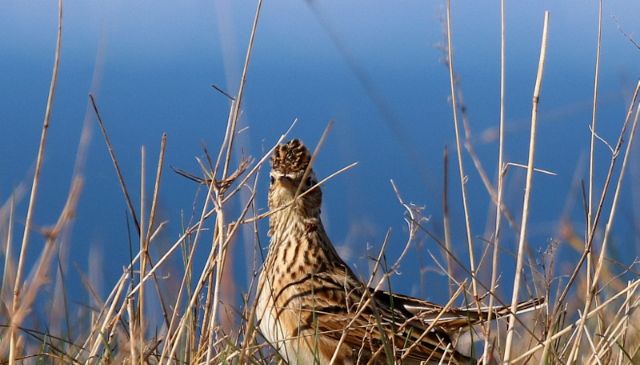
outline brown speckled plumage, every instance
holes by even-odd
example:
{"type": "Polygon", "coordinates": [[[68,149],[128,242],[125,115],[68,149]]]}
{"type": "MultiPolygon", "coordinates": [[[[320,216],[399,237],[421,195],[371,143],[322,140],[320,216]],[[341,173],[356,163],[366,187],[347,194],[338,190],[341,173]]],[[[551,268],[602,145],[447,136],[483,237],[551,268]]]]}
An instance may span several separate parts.
{"type": "MultiPolygon", "coordinates": [[[[320,217],[322,195],[313,171],[306,171],[311,159],[309,151],[298,139],[276,147],[272,159],[272,170],[270,174],[269,207],[274,212],[270,217],[270,248],[258,283],[257,316],[261,333],[289,364],[327,364],[335,354],[335,364],[385,364],[389,362],[400,362],[401,356],[403,364],[437,363],[443,358],[445,363],[461,364],[473,361],[456,350],[452,342],[458,330],[486,320],[487,311],[463,308],[446,310],[430,331],[425,333],[443,307],[422,300],[367,288],[355,275],[337,253],[326,233],[320,217]]],[[[526,310],[540,304],[539,299],[521,303],[518,310],[526,310]]],[[[509,314],[507,307],[494,308],[494,318],[509,314]]]]}
{"type": "Polygon", "coordinates": [[[272,169],[280,172],[284,174],[291,173],[304,172],[308,166],[311,159],[311,156],[307,148],[297,138],[287,143],[276,147],[272,157],[272,169]]]}

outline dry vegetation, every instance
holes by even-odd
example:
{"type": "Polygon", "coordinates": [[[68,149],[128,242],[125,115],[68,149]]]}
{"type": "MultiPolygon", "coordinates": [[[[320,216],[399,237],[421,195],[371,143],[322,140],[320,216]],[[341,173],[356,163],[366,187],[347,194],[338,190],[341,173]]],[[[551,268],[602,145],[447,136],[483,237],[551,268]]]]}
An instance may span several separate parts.
{"type": "MultiPolygon", "coordinates": [[[[157,220],[157,209],[163,172],[166,136],[162,137],[152,193],[144,191],[147,170],[143,163],[140,202],[137,210],[123,178],[96,100],[89,98],[112,159],[139,243],[136,255],[126,268],[107,298],[98,298],[100,306],[91,308],[91,316],[80,316],[65,310],[68,298],[64,289],[64,279],[56,254],[57,247],[66,239],[83,184],[82,175],[73,176],[66,205],[51,228],[36,230],[32,222],[32,213],[38,203],[37,194],[60,58],[61,9],[57,51],[42,134],[26,217],[15,217],[14,207],[24,194],[26,187],[18,187],[0,210],[0,239],[4,263],[0,296],[0,363],[78,364],[165,363],[195,364],[242,363],[276,363],[280,361],[269,345],[265,344],[255,324],[251,295],[244,296],[242,305],[231,314],[220,307],[221,286],[228,277],[223,275],[230,241],[235,240],[241,225],[251,225],[257,237],[263,235],[256,222],[269,214],[256,214],[255,196],[258,175],[271,151],[258,158],[234,163],[231,157],[247,71],[260,11],[260,3],[256,12],[238,93],[233,96],[225,136],[216,154],[201,163],[204,179],[180,172],[207,187],[207,196],[198,203],[199,215],[160,256],[150,255],[149,249],[165,226],[157,220]],[[46,285],[55,287],[52,309],[42,324],[30,317],[39,293],[46,285]],[[181,286],[168,288],[156,274],[175,256],[181,257],[182,268],[172,268],[174,275],[181,275],[181,286]],[[33,234],[44,235],[45,246],[32,267],[25,267],[27,248],[33,234]],[[203,271],[195,271],[192,263],[196,251],[202,252],[210,248],[203,271]],[[230,216],[224,206],[244,203],[239,216],[230,216]],[[149,323],[150,312],[162,312],[163,323],[149,323]],[[61,322],[73,323],[73,335],[55,324],[61,322]],[[223,323],[230,314],[240,326],[231,328],[223,323]],[[205,230],[214,232],[212,243],[202,242],[205,230]],[[22,237],[16,232],[17,222],[25,222],[22,237]],[[240,199],[240,191],[248,192],[250,199],[240,199]],[[152,197],[150,206],[145,205],[145,197],[152,197]]],[[[508,361],[514,364],[640,364],[640,277],[637,270],[637,258],[629,257],[622,264],[610,258],[611,232],[620,200],[625,199],[621,189],[637,130],[639,113],[638,100],[639,83],[629,104],[625,120],[620,122],[619,139],[612,145],[607,177],[600,187],[593,179],[594,143],[598,143],[596,133],[591,135],[589,175],[585,182],[585,214],[587,233],[576,233],[569,221],[564,225],[563,239],[581,255],[578,261],[561,263],[573,267],[571,275],[559,278],[559,259],[554,244],[538,258],[527,249],[528,210],[534,165],[538,97],[542,91],[548,17],[545,18],[537,79],[533,97],[528,165],[519,167],[527,170],[522,212],[510,212],[503,202],[503,172],[495,183],[489,179],[474,151],[455,76],[450,33],[450,14],[447,8],[447,64],[450,74],[457,154],[470,155],[496,208],[495,232],[511,230],[520,238],[515,258],[518,269],[513,282],[513,304],[521,297],[522,272],[530,276],[532,291],[546,298],[549,305],[535,317],[511,318],[499,326],[473,329],[476,334],[489,334],[484,342],[485,356],[477,356],[486,361],[508,361]],[[536,259],[544,265],[526,265],[536,259]]],[[[481,282],[477,267],[479,260],[468,223],[466,232],[469,262],[463,262],[452,254],[448,223],[450,219],[445,204],[444,237],[435,237],[421,225],[422,221],[410,205],[404,204],[410,233],[406,245],[412,244],[413,233],[423,231],[442,247],[445,259],[434,263],[446,273],[463,269],[469,279],[463,283],[452,282],[460,298],[491,306],[500,304],[493,294],[499,279],[500,234],[495,234],[482,250],[490,282],[481,282]]],[[[501,107],[498,163],[504,172],[509,164],[503,159],[504,113],[501,107]]],[[[592,130],[596,130],[598,65],[594,75],[594,105],[592,130]]],[[[461,177],[462,195],[467,223],[465,183],[461,177]]],[[[462,160],[457,159],[459,176],[466,176],[462,160]]],[[[504,96],[504,67],[502,63],[501,101],[504,96]]],[[[273,146],[287,138],[287,131],[273,146]]]]}

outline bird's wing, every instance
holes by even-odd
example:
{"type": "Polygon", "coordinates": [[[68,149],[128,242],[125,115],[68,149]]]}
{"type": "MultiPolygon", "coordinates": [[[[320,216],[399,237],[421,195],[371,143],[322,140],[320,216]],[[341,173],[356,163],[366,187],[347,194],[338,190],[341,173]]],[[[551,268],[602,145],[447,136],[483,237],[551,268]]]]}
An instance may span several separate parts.
{"type": "Polygon", "coordinates": [[[342,289],[331,294],[331,298],[325,299],[316,295],[314,313],[316,331],[341,343],[366,358],[373,358],[383,360],[389,356],[393,359],[428,361],[451,360],[455,363],[462,363],[468,361],[466,357],[456,352],[448,333],[438,326],[434,326],[427,332],[429,325],[421,318],[408,311],[402,298],[367,290],[365,286],[349,272],[344,271],[336,276],[335,269],[332,274],[317,274],[317,280],[334,283],[342,289]],[[336,301],[342,303],[336,306],[336,301]]]}

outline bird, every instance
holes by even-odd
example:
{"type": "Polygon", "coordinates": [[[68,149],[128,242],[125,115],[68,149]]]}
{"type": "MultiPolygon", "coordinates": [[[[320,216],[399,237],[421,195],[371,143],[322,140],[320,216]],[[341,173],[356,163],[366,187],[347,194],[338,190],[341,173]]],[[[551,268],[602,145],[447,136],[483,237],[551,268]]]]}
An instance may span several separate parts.
{"type": "MultiPolygon", "coordinates": [[[[416,298],[368,287],[340,257],[327,234],[321,219],[322,192],[311,164],[312,157],[307,147],[298,138],[276,146],[271,157],[270,185],[268,194],[270,243],[257,284],[256,305],[257,326],[265,340],[274,348],[281,359],[292,365],[321,364],[386,364],[394,363],[411,364],[471,364],[477,361],[457,350],[454,341],[459,331],[487,321],[490,311],[485,308],[450,308],[416,298]]],[[[516,313],[535,309],[545,301],[541,298],[518,303],[516,313]]],[[[492,317],[497,318],[511,314],[509,307],[493,307],[492,317]]]]}

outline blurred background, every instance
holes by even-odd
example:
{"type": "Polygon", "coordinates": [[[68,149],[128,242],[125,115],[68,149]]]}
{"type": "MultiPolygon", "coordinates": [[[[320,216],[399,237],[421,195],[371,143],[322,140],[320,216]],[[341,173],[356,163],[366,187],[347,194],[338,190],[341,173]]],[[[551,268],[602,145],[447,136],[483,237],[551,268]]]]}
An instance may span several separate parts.
{"type": "MultiPolygon", "coordinates": [[[[248,74],[234,159],[247,155],[259,159],[297,117],[299,121],[290,135],[314,147],[330,119],[336,122],[317,160],[315,170],[321,178],[357,160],[358,166],[325,184],[323,213],[329,234],[345,259],[365,278],[388,230],[387,261],[394,262],[408,239],[403,209],[389,183],[393,178],[404,200],[424,207],[425,227],[442,239],[443,149],[449,147],[451,222],[454,250],[467,265],[464,220],[457,169],[444,29],[445,9],[443,1],[404,1],[398,2],[281,0],[264,2],[248,74]]],[[[255,2],[226,0],[175,2],[163,1],[67,1],[64,5],[62,59],[34,224],[40,228],[54,223],[66,200],[84,123],[91,135],[82,172],[86,179],[72,234],[58,255],[66,267],[69,296],[76,305],[87,305],[93,300],[80,279],[85,274],[99,297],[107,296],[138,245],[109,155],[88,101],[88,93],[94,94],[137,208],[140,197],[140,146],[147,150],[147,191],[150,199],[162,132],[168,133],[166,164],[201,175],[195,156],[203,157],[203,145],[215,154],[223,138],[231,101],[211,87],[212,83],[235,96],[256,6],[255,2]]],[[[534,257],[554,244],[571,269],[578,255],[559,234],[562,222],[570,222],[580,238],[584,232],[584,212],[579,182],[587,177],[598,14],[597,0],[506,2],[506,161],[525,164],[527,160],[532,91],[538,61],[544,9],[551,12],[547,61],[541,95],[536,167],[556,173],[534,175],[529,240],[534,257]]],[[[26,2],[9,0],[0,3],[0,201],[4,202],[24,183],[28,190],[16,206],[15,237],[21,237],[54,56],[58,5],[53,1],[26,2]]],[[[500,17],[500,2],[463,0],[452,2],[453,59],[476,153],[491,179],[495,182],[498,152],[500,17]]],[[[640,42],[640,2],[615,0],[604,2],[597,129],[600,136],[614,145],[640,71],[640,50],[625,34],[640,42]]],[[[205,190],[167,168],[163,177],[160,196],[160,217],[169,222],[151,249],[155,258],[175,241],[194,214],[199,215],[205,190]]],[[[441,259],[439,245],[420,233],[393,280],[394,290],[440,302],[446,301],[446,277],[437,270],[430,253],[441,259]]],[[[612,255],[628,265],[640,252],[640,151],[636,143],[613,236],[612,255]]],[[[259,264],[269,242],[263,220],[258,243],[251,235],[251,227],[235,241],[228,273],[234,277],[223,301],[238,304],[259,264]]],[[[495,214],[487,193],[469,156],[465,151],[470,220],[477,258],[481,255],[492,235],[495,214]]],[[[524,187],[524,169],[510,169],[505,182],[505,202],[519,221],[524,187]]],[[[500,268],[503,278],[513,276],[515,262],[510,253],[516,250],[513,231],[505,225],[500,268]]],[[[610,153],[603,143],[596,144],[596,197],[606,174],[610,153]]],[[[266,211],[267,168],[261,171],[256,207],[266,211]]],[[[42,248],[43,239],[35,234],[28,248],[33,261],[42,248]]],[[[178,253],[164,269],[167,281],[180,261],[178,253]]],[[[200,243],[201,266],[211,246],[210,236],[200,243]]],[[[511,279],[501,281],[500,295],[510,299],[511,279]]],[[[560,264],[556,275],[567,273],[560,264]]],[[[459,279],[467,275],[457,269],[459,279]]]]}

